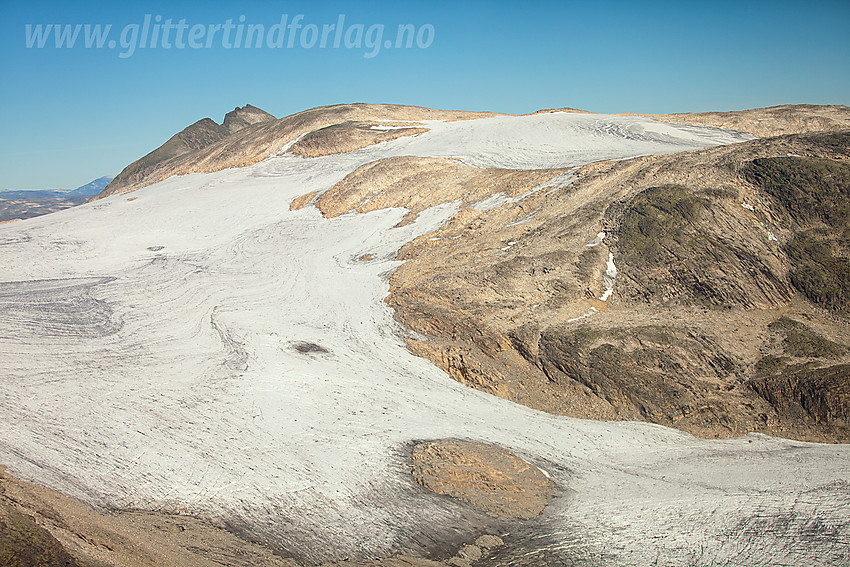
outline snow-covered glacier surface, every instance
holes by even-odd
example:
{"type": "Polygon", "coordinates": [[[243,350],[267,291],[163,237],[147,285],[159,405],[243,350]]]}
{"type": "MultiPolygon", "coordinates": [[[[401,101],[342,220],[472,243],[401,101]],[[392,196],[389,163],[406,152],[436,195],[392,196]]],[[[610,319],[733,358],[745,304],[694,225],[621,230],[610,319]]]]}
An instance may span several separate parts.
{"type": "Polygon", "coordinates": [[[660,154],[731,143],[754,139],[750,134],[717,128],[668,124],[641,117],[633,117],[556,112],[521,116],[498,116],[479,120],[450,122],[424,122],[432,131],[427,135],[401,139],[391,151],[409,155],[440,157],[457,157],[467,164],[482,167],[498,167],[516,169],[550,168],[575,166],[605,159],[618,159],[640,155],[660,154]]]}
{"type": "Polygon", "coordinates": [[[420,490],[410,479],[406,451],[412,441],[448,437],[499,443],[545,470],[558,485],[558,496],[539,519],[510,526],[514,565],[761,565],[835,565],[850,554],[850,447],[802,443],[759,436],[713,442],[650,424],[594,422],[547,415],[465,387],[405,349],[402,330],[383,301],[395,251],[414,236],[435,228],[456,211],[451,202],[424,212],[415,224],[393,229],[405,211],[399,208],[324,220],[313,207],[289,212],[292,197],[327,189],[361,164],[390,155],[454,155],[479,166],[550,167],[741,140],[737,133],[655,123],[649,120],[565,113],[431,124],[431,132],[342,155],[311,159],[280,155],[248,168],[173,178],[138,191],[0,228],[0,460],[14,473],[105,507],[132,507],[189,513],[224,521],[283,550],[313,561],[426,550],[435,542],[474,536],[490,520],[470,508],[420,490]]]}

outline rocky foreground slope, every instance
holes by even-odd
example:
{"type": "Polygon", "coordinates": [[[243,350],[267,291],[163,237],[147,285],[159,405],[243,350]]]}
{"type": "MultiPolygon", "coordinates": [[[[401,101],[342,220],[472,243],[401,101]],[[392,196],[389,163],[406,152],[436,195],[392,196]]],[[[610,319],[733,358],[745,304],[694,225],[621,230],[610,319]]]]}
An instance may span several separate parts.
{"type": "Polygon", "coordinates": [[[204,124],[132,165],[94,202],[53,215],[0,226],[0,415],[0,459],[19,478],[47,485],[67,497],[4,476],[0,506],[2,552],[25,549],[85,565],[286,564],[521,566],[837,564],[850,553],[849,446],[800,440],[844,441],[847,434],[847,141],[845,108],[808,107],[746,111],[744,123],[770,116],[784,135],[767,139],[711,126],[662,123],[641,117],[549,112],[526,116],[479,116],[404,107],[343,105],[276,120],[248,107],[221,124],[204,124]],[[793,129],[820,117],[836,131],[815,134],[793,129]]]}

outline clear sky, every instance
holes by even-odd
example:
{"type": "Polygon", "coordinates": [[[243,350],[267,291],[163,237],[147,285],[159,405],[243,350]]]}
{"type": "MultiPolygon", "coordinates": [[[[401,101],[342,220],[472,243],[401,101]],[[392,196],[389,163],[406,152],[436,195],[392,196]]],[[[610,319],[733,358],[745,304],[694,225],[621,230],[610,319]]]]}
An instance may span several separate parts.
{"type": "Polygon", "coordinates": [[[47,2],[2,0],[0,15],[0,189],[73,188],[103,175],[112,175],[203,116],[220,122],[226,112],[249,102],[279,117],[320,105],[350,102],[400,103],[440,108],[525,113],[540,109],[567,106],[599,112],[674,112],[745,109],[787,103],[850,104],[850,4],[847,0],[796,2],[774,1],[576,2],[393,1],[353,2],[291,1],[258,2],[170,1],[47,2]],[[88,49],[83,27],[73,48],[56,46],[55,28],[46,33],[46,24],[112,27],[99,49],[95,37],[88,49]],[[399,24],[412,24],[414,32],[395,44],[399,24]],[[287,14],[282,41],[271,29],[287,14]],[[337,48],[334,44],[339,15],[345,15],[337,48]],[[39,24],[44,35],[41,49],[35,33],[39,24]],[[246,43],[248,25],[254,27],[250,48],[246,43]],[[150,47],[156,25],[156,47],[150,47]],[[288,28],[298,14],[297,28],[288,28]]]}

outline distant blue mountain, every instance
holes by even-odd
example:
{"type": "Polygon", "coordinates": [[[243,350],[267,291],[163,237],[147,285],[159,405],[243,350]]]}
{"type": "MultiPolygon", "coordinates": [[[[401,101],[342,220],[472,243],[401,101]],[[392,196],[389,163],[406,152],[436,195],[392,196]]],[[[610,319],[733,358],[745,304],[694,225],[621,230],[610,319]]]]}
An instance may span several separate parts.
{"type": "Polygon", "coordinates": [[[81,204],[91,197],[100,193],[103,188],[114,178],[106,176],[95,180],[74,190],[61,190],[57,189],[33,190],[0,191],[0,222],[5,221],[30,218],[54,212],[81,204]]]}
{"type": "Polygon", "coordinates": [[[93,196],[99,194],[114,178],[110,176],[103,176],[73,190],[67,192],[68,194],[80,196],[93,196]]]}
{"type": "Polygon", "coordinates": [[[29,190],[0,190],[0,199],[27,198],[33,199],[54,198],[64,198],[87,197],[93,196],[98,194],[112,181],[113,177],[109,176],[103,176],[73,190],[57,189],[29,190]]]}

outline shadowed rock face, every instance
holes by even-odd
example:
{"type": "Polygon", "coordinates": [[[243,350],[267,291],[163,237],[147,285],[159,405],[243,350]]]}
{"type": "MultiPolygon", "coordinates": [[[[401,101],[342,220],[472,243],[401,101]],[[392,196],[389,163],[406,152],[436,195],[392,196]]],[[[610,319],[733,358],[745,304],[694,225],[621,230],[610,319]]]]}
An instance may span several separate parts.
{"type": "Polygon", "coordinates": [[[652,326],[634,327],[621,331],[599,331],[584,326],[575,331],[567,328],[552,329],[541,333],[538,345],[538,355],[533,362],[540,367],[550,381],[559,385],[577,382],[605,400],[622,417],[672,422],[683,413],[696,411],[711,394],[707,384],[700,386],[702,382],[727,380],[737,369],[734,361],[723,354],[722,349],[708,337],[701,337],[676,327],[652,326]]]}
{"type": "Polygon", "coordinates": [[[635,299],[655,303],[674,301],[711,307],[736,305],[747,308],[776,306],[789,301],[793,293],[781,260],[761,233],[752,233],[750,219],[739,213],[740,205],[733,201],[738,195],[714,191],[701,192],[684,186],[673,186],[647,188],[625,204],[625,210],[619,215],[609,207],[610,220],[619,224],[616,234],[617,257],[623,266],[623,277],[629,280],[632,295],[635,299]]]}
{"type": "Polygon", "coordinates": [[[805,421],[828,424],[846,429],[850,422],[850,364],[841,364],[819,368],[815,362],[796,365],[787,365],[783,363],[779,367],[754,378],[751,382],[752,388],[768,401],[781,414],[790,420],[805,421]]]}
{"type": "MultiPolygon", "coordinates": [[[[796,288],[813,302],[826,308],[839,311],[846,315],[850,312],[850,261],[847,256],[850,249],[850,164],[826,159],[792,156],[756,159],[746,164],[743,171],[746,178],[770,196],[777,220],[792,230],[792,236],[782,247],[792,264],[790,278],[796,288]]],[[[850,133],[829,137],[832,143],[850,147],[850,133]]]]}
{"type": "Polygon", "coordinates": [[[540,514],[553,494],[553,483],[542,471],[504,448],[483,443],[445,440],[417,444],[412,450],[413,476],[417,483],[439,494],[445,494],[484,509],[487,513],[496,517],[504,517],[529,519],[540,514]]]}

